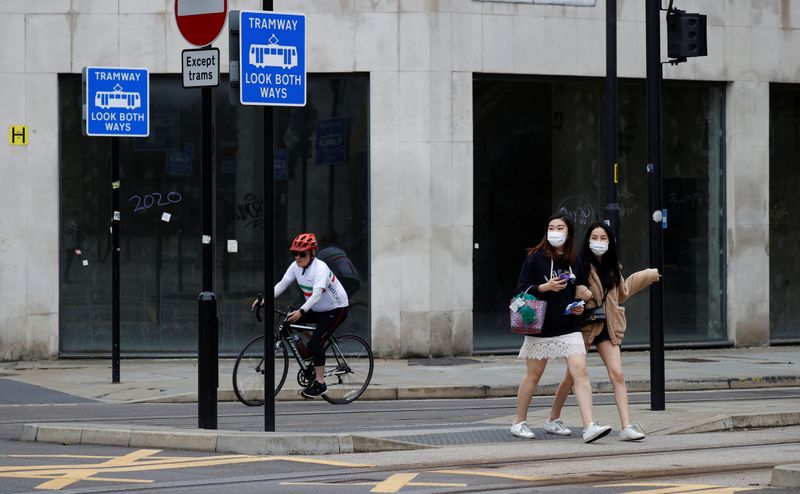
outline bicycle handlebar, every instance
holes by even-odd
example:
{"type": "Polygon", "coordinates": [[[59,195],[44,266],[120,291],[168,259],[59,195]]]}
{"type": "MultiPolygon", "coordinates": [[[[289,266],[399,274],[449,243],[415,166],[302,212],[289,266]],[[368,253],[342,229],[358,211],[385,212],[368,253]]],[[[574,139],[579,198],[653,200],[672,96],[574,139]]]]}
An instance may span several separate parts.
{"type": "MultiPolygon", "coordinates": [[[[261,312],[261,308],[263,307],[263,303],[264,299],[262,294],[257,294],[257,297],[252,309],[250,310],[255,312],[256,319],[260,322],[262,321],[261,312]]],[[[283,317],[288,316],[288,313],[293,311],[295,307],[289,306],[287,311],[283,311],[276,308],[274,308],[274,312],[279,315],[283,317]]]]}
{"type": "MultiPolygon", "coordinates": [[[[255,310],[254,310],[257,321],[261,322],[262,320],[260,313],[263,302],[263,298],[262,294],[257,294],[257,296],[256,300],[254,304],[255,310]]],[[[252,307],[251,310],[253,310],[252,307]]]]}

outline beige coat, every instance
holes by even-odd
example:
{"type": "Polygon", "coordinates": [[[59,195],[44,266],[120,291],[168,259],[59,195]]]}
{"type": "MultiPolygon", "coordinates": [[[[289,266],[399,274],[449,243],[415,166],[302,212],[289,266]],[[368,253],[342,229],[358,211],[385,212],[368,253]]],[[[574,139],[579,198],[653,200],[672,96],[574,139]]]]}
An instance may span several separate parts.
{"type": "MultiPolygon", "coordinates": [[[[621,305],[631,296],[659,280],[658,269],[646,269],[632,274],[627,278],[622,277],[618,286],[610,290],[606,296],[604,307],[610,340],[614,345],[619,345],[624,337],[626,326],[625,308],[621,305]]],[[[591,266],[588,280],[591,297],[584,298],[587,308],[597,307],[603,299],[603,292],[602,285],[595,267],[591,266]]],[[[592,343],[594,339],[603,330],[603,322],[598,322],[582,327],[582,333],[587,347],[592,343]]]]}

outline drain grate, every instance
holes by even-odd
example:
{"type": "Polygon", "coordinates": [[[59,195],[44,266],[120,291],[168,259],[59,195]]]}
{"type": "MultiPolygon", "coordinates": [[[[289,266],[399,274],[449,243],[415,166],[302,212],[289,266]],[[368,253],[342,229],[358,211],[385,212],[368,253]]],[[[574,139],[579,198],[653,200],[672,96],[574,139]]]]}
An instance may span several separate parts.
{"type": "Polygon", "coordinates": [[[443,358],[424,358],[408,359],[408,366],[453,366],[475,364],[480,364],[479,360],[467,358],[441,357],[443,358]]]}
{"type": "MultiPolygon", "coordinates": [[[[462,431],[405,435],[395,436],[386,438],[395,440],[434,446],[449,446],[471,444],[502,443],[529,441],[511,435],[507,427],[502,428],[482,429],[471,431],[462,431]]],[[[576,428],[571,436],[560,436],[546,433],[541,429],[533,429],[537,440],[555,440],[575,438],[581,437],[582,429],[576,428]]]]}

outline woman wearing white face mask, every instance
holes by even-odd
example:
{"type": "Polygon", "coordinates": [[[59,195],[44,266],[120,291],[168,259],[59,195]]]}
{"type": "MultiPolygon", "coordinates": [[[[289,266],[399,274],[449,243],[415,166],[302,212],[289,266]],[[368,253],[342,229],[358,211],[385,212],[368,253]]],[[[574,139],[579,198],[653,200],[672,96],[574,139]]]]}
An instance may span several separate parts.
{"type": "MultiPolygon", "coordinates": [[[[600,222],[589,226],[581,251],[582,258],[586,264],[591,299],[587,301],[587,311],[602,305],[606,320],[587,324],[582,329],[587,350],[593,342],[607,369],[614,391],[615,400],[619,413],[621,424],[620,440],[631,441],[644,439],[645,434],[631,424],[629,418],[627,390],[622,369],[620,347],[626,328],[625,309],[621,306],[629,297],[659,280],[660,276],[656,269],[646,269],[632,274],[627,279],[622,276],[613,233],[605,223],[600,222]]],[[[544,431],[555,434],[568,435],[572,433],[559,418],[564,403],[573,385],[573,378],[567,373],[557,390],[549,419],[545,423],[544,431]]]]}
{"type": "Polygon", "coordinates": [[[575,384],[575,391],[584,428],[583,439],[588,444],[608,434],[611,428],[596,425],[592,418],[591,390],[586,365],[586,351],[581,334],[580,324],[583,306],[576,307],[565,313],[566,306],[578,298],[589,297],[583,263],[577,258],[574,238],[574,230],[571,220],[563,214],[557,214],[548,218],[547,229],[541,242],[529,250],[520,272],[516,293],[526,291],[547,302],[547,306],[541,333],[536,336],[526,336],[518,357],[526,360],[526,373],[518,388],[516,415],[510,431],[515,436],[531,440],[536,436],[526,423],[527,412],[537,385],[545,369],[549,358],[566,358],[568,373],[575,384]]]}

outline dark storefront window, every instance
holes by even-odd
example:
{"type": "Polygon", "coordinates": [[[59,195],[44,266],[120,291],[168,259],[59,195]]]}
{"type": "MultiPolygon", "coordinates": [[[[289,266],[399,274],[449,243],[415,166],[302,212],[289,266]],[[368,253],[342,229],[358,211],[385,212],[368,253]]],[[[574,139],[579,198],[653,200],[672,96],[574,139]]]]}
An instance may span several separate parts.
{"type": "Polygon", "coordinates": [[[770,118],[769,219],[770,337],[772,341],[800,340],[800,313],[797,309],[797,301],[800,297],[800,257],[797,253],[797,247],[800,243],[800,208],[796,196],[800,186],[800,175],[797,170],[797,164],[800,160],[800,86],[772,84],[770,88],[770,118]]]}
{"type": "MultiPolygon", "coordinates": [[[[201,289],[200,170],[200,90],[183,89],[179,75],[150,76],[151,116],[150,137],[120,139],[121,185],[121,351],[123,355],[192,355],[197,349],[197,296],[201,289]]],[[[274,156],[276,281],[291,262],[287,248],[294,234],[311,230],[331,246],[334,242],[346,252],[360,276],[351,299],[351,312],[343,330],[369,337],[368,98],[368,75],[310,75],[306,108],[275,108],[274,156]]],[[[111,311],[110,200],[110,138],[84,137],[81,132],[81,76],[65,75],[59,78],[60,97],[62,256],[61,260],[60,349],[62,355],[110,354],[111,311]]],[[[227,78],[215,91],[215,266],[214,289],[218,300],[221,354],[236,353],[248,339],[264,331],[247,309],[255,294],[263,291],[263,113],[260,108],[229,104],[227,78]],[[228,252],[231,241],[235,241],[238,252],[228,252]]],[[[300,291],[293,288],[277,302],[285,305],[303,300],[300,291]]]]}
{"type": "MultiPolygon", "coordinates": [[[[576,222],[580,241],[588,224],[603,218],[606,204],[605,86],[602,80],[480,76],[474,79],[474,213],[475,217],[474,286],[474,346],[478,351],[518,347],[520,337],[509,334],[507,308],[526,249],[540,242],[548,215],[564,208],[576,222]]],[[[664,236],[665,340],[669,343],[725,341],[724,319],[723,194],[723,88],[717,85],[665,82],[663,93],[663,204],[668,210],[668,227],[664,236]]],[[[646,172],[647,137],[645,87],[644,81],[621,81],[619,91],[619,200],[622,222],[621,254],[626,273],[648,267],[648,192],[646,172]]],[[[647,343],[649,336],[649,298],[645,292],[626,302],[628,328],[625,344],[647,343]]]]}

